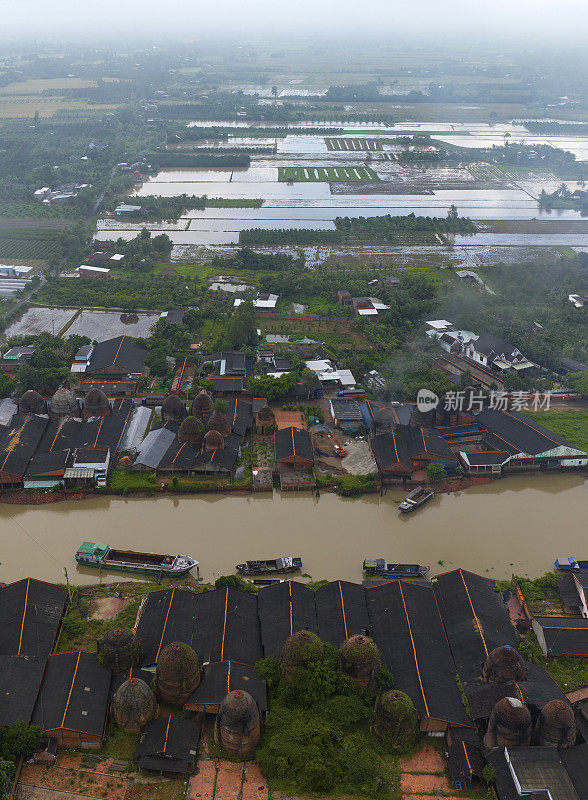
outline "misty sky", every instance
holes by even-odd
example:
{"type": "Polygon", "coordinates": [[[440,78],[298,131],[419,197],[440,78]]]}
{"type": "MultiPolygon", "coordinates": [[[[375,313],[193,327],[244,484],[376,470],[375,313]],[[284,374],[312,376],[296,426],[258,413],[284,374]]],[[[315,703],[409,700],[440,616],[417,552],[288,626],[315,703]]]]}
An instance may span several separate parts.
{"type": "Polygon", "coordinates": [[[158,0],[102,0],[88,3],[81,0],[0,0],[0,34],[29,34],[38,36],[44,33],[68,40],[83,30],[117,38],[126,29],[144,33],[177,35],[188,41],[208,35],[253,35],[316,34],[372,33],[380,37],[389,35],[392,41],[417,34],[429,37],[458,35],[466,31],[480,37],[495,36],[498,41],[523,35],[535,38],[540,35],[560,46],[585,37],[588,32],[588,0],[246,0],[175,0],[169,3],[158,0]]]}

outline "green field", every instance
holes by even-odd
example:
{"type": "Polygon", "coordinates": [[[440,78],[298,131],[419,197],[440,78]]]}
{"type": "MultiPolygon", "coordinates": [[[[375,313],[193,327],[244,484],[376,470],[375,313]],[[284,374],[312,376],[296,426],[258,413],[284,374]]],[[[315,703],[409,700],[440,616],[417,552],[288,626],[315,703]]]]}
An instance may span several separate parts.
{"type": "Polygon", "coordinates": [[[51,230],[25,229],[0,229],[0,258],[10,260],[46,260],[60,253],[59,231],[51,230]]]}
{"type": "Polygon", "coordinates": [[[525,412],[525,416],[539,423],[555,433],[561,436],[577,447],[588,452],[588,409],[578,409],[576,410],[558,411],[554,410],[531,412],[525,412]]]}
{"type": "Polygon", "coordinates": [[[359,167],[278,167],[278,178],[281,183],[291,179],[297,182],[338,182],[378,181],[379,179],[376,173],[371,168],[358,166],[359,167]]]}

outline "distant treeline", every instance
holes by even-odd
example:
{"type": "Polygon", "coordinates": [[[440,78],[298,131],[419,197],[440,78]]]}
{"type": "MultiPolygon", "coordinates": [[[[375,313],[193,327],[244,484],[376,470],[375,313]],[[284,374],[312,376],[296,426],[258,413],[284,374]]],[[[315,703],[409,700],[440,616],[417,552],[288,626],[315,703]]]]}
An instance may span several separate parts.
{"type": "Polygon", "coordinates": [[[448,160],[448,155],[446,151],[438,150],[419,151],[415,150],[405,150],[398,154],[398,161],[406,163],[431,163],[448,160]]]}
{"type": "MultiPolygon", "coordinates": [[[[260,208],[263,201],[259,199],[219,198],[209,198],[205,195],[197,196],[183,194],[175,197],[157,196],[146,196],[140,198],[141,206],[139,211],[131,212],[126,215],[135,219],[164,220],[177,219],[185,214],[187,210],[195,209],[200,210],[207,208],[260,208]]],[[[137,196],[131,197],[117,198],[115,204],[121,202],[131,205],[137,204],[137,196]]]]}
{"type": "Polygon", "coordinates": [[[588,134],[588,123],[565,123],[546,121],[532,121],[524,121],[519,124],[523,125],[529,132],[538,134],[543,133],[555,135],[584,135],[588,134]]]}
{"type": "Polygon", "coordinates": [[[334,220],[336,230],[288,229],[275,230],[257,229],[244,230],[240,232],[239,243],[249,245],[270,245],[291,244],[303,246],[309,245],[338,245],[345,242],[358,241],[394,243],[398,240],[399,235],[418,233],[453,233],[468,234],[475,233],[477,229],[470,218],[459,216],[453,207],[445,218],[433,217],[418,217],[413,214],[402,216],[393,216],[389,215],[364,218],[339,217],[334,220]]]}
{"type": "MultiPolygon", "coordinates": [[[[285,272],[289,274],[302,270],[304,264],[303,259],[297,259],[290,255],[282,253],[263,254],[244,247],[228,258],[214,257],[211,263],[215,269],[224,270],[238,270],[272,272],[285,272]]],[[[271,234],[275,231],[267,231],[271,234]]]]}
{"type": "Polygon", "coordinates": [[[146,155],[147,160],[156,168],[199,168],[216,167],[239,168],[249,167],[251,157],[247,154],[233,154],[223,155],[209,154],[187,153],[175,151],[166,151],[161,153],[157,152],[150,153],[146,155]]]}

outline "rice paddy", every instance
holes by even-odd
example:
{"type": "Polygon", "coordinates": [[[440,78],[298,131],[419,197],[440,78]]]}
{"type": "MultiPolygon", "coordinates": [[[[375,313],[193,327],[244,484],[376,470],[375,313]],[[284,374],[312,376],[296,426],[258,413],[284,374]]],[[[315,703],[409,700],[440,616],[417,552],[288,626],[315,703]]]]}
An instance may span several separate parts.
{"type": "Polygon", "coordinates": [[[278,181],[283,182],[291,181],[298,182],[341,182],[378,181],[379,177],[374,170],[368,167],[356,166],[358,167],[279,167],[278,172],[278,181]]]}

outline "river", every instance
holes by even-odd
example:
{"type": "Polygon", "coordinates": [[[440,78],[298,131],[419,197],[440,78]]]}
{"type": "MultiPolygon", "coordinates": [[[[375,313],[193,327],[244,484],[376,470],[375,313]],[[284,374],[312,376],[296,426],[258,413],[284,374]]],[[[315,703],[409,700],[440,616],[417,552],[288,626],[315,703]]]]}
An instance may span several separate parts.
{"type": "MultiPolygon", "coordinates": [[[[202,578],[209,579],[232,572],[234,564],[245,559],[295,555],[303,557],[304,570],[314,578],[362,580],[361,565],[363,558],[383,556],[391,561],[430,563],[432,575],[457,566],[501,579],[515,573],[536,576],[549,569],[558,555],[588,558],[586,511],[588,507],[588,482],[583,475],[553,475],[517,476],[449,495],[441,495],[413,514],[400,516],[395,505],[403,493],[389,490],[386,495],[347,499],[323,492],[319,499],[298,493],[251,496],[227,496],[221,495],[127,499],[103,497],[41,506],[0,505],[0,522],[3,534],[0,579],[9,582],[29,575],[54,582],[63,582],[63,566],[67,566],[72,584],[89,584],[99,580],[96,571],[77,568],[73,555],[82,540],[104,541],[117,547],[190,554],[200,561],[202,578]]],[[[112,573],[107,577],[120,580],[120,574],[112,573]]]]}

